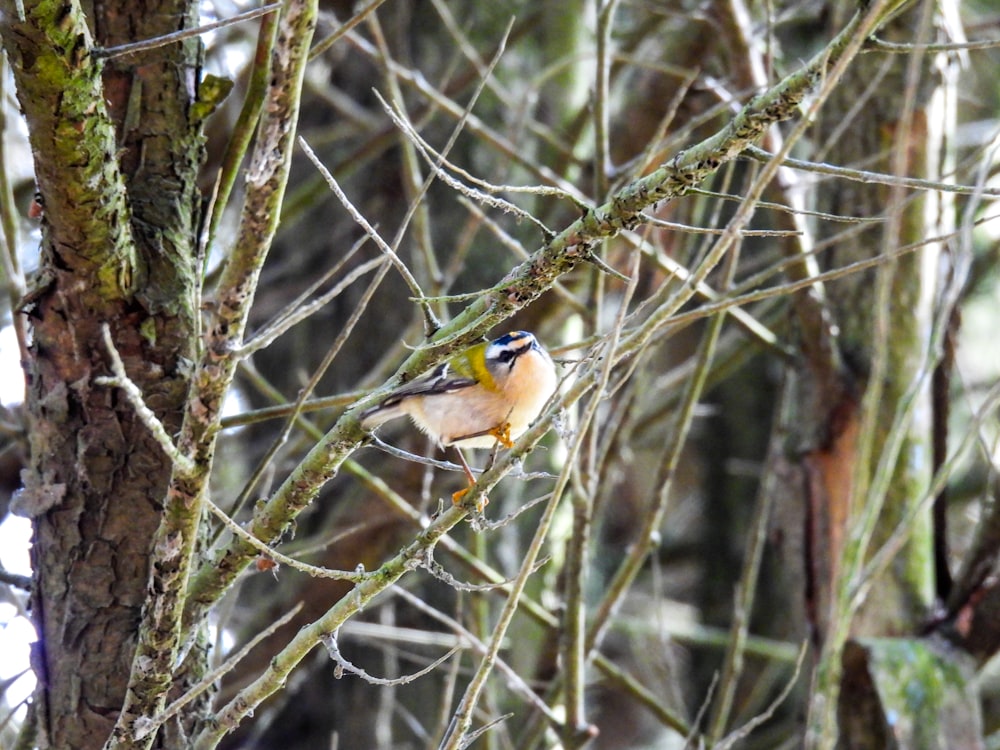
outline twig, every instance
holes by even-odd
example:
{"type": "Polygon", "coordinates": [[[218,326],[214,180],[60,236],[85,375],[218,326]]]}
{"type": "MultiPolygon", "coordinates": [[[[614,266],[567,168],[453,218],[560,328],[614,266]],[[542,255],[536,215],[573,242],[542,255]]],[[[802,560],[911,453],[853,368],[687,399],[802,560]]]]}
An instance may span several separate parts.
{"type": "MultiPolygon", "coordinates": [[[[568,469],[563,472],[539,522],[536,532],[524,555],[517,577],[510,586],[505,604],[498,618],[488,647],[454,714],[454,719],[447,735],[441,744],[441,750],[456,750],[465,746],[476,706],[489,674],[497,663],[497,658],[503,640],[519,605],[520,598],[539,556],[568,477],[568,469]]],[[[523,445],[532,446],[540,437],[547,425],[544,417],[524,434],[505,458],[507,465],[517,457],[516,448],[523,445]]],[[[489,486],[489,479],[502,469],[505,462],[501,461],[483,475],[466,496],[466,502],[475,503],[480,494],[487,489],[479,487],[485,482],[489,486]]],[[[546,416],[551,418],[552,410],[546,416]]]]}
{"type": "Polygon", "coordinates": [[[331,35],[316,43],[310,54],[310,61],[321,55],[337,41],[359,24],[387,0],[371,0],[366,6],[356,11],[348,21],[344,23],[331,35]]]}
{"type": "MultiPolygon", "coordinates": [[[[572,493],[573,519],[572,533],[567,546],[566,581],[563,597],[565,602],[561,656],[563,661],[567,719],[562,742],[571,747],[579,746],[587,732],[580,729],[587,726],[584,699],[588,650],[586,604],[588,558],[592,529],[594,492],[592,486],[572,493]]],[[[629,307],[639,280],[640,253],[633,253],[630,281],[619,303],[613,324],[603,343],[604,357],[595,356],[592,366],[595,370],[595,386],[587,403],[581,413],[576,435],[566,459],[567,466],[575,466],[586,441],[596,436],[596,430],[590,429],[605,398],[615,360],[613,354],[618,345],[629,307]]],[[[593,457],[597,454],[592,445],[587,453],[593,457]]],[[[591,466],[589,474],[596,479],[596,473],[591,466]]]]}
{"type": "Polygon", "coordinates": [[[253,64],[247,83],[243,104],[235,122],[224,152],[209,207],[209,215],[199,250],[203,257],[203,275],[209,256],[208,248],[212,247],[225,210],[227,206],[243,162],[260,118],[261,110],[267,91],[271,67],[271,54],[275,46],[279,17],[273,14],[264,17],[260,25],[255,49],[252,59],[253,64]]]}
{"type": "MultiPolygon", "coordinates": [[[[421,599],[402,587],[397,586],[392,590],[395,594],[400,596],[416,608],[444,624],[467,642],[480,654],[485,654],[488,649],[487,645],[466,628],[462,626],[460,622],[428,604],[421,599]]],[[[509,682],[513,690],[544,715],[556,726],[560,723],[558,716],[551,709],[524,680],[516,670],[506,663],[503,659],[497,658],[496,662],[498,669],[509,682]]]]}
{"type": "Polygon", "coordinates": [[[298,305],[269,324],[241,347],[239,353],[240,357],[246,357],[268,346],[278,338],[297,324],[308,318],[345,291],[352,284],[366,274],[385,263],[385,258],[381,256],[365,262],[353,269],[331,289],[307,304],[298,305]]]}
{"type": "MultiPolygon", "coordinates": [[[[664,220],[648,214],[644,214],[642,223],[681,232],[698,234],[721,235],[728,230],[711,227],[701,227],[664,220]]],[[[742,237],[784,237],[801,235],[800,231],[774,229],[766,230],[740,229],[738,234],[742,237]]],[[[759,202],[758,207],[764,205],[759,202]]]]}
{"type": "MultiPolygon", "coordinates": [[[[551,237],[554,233],[532,214],[503,199],[468,186],[453,177],[443,169],[442,165],[451,165],[442,155],[432,159],[431,148],[416,132],[412,125],[376,91],[375,95],[382,104],[384,110],[393,122],[412,142],[419,151],[433,171],[436,177],[453,189],[471,200],[514,215],[519,220],[525,220],[537,225],[545,237],[551,237]]],[[[492,192],[498,192],[494,185],[492,192]]]]}
{"type": "MultiPolygon", "coordinates": [[[[860,217],[841,214],[835,214],[797,207],[793,207],[785,204],[762,200],[757,203],[758,208],[784,212],[798,216],[819,218],[824,221],[851,224],[879,224],[885,221],[882,217],[860,217]]],[[[743,201],[746,196],[727,193],[698,187],[690,190],[688,195],[698,195],[738,203],[743,201]]],[[[742,230],[743,236],[753,236],[753,230],[742,230]]],[[[789,165],[789,160],[785,159],[784,165],[789,165]]],[[[714,234],[719,230],[713,230],[714,234]]],[[[709,230],[698,230],[703,232],[709,230]]],[[[759,152],[763,154],[768,152],[759,152]]]]}
{"type": "Polygon", "coordinates": [[[211,500],[206,499],[205,503],[207,507],[231,532],[263,554],[277,562],[306,574],[312,577],[339,580],[345,580],[357,583],[371,577],[372,574],[361,571],[350,571],[336,570],[307,564],[285,555],[251,535],[211,500]]]}
{"type": "Polygon", "coordinates": [[[249,498],[252,491],[291,432],[293,426],[300,422],[300,408],[325,374],[355,329],[357,324],[387,272],[388,268],[381,256],[376,264],[377,270],[358,300],[348,319],[340,328],[336,337],[316,369],[300,392],[284,427],[275,438],[267,451],[261,458],[256,469],[245,484],[235,504],[238,509],[249,498]]]}
{"type": "Polygon", "coordinates": [[[360,621],[355,618],[346,622],[339,630],[340,635],[349,640],[354,639],[361,643],[377,647],[373,642],[379,640],[422,646],[429,646],[448,649],[458,648],[463,649],[471,648],[468,640],[465,636],[448,634],[443,632],[381,623],[360,621]]]}
{"type": "Polygon", "coordinates": [[[186,473],[193,472],[195,464],[190,457],[182,453],[172,440],[160,421],[149,407],[145,404],[141,390],[128,376],[123,363],[111,337],[110,329],[108,323],[101,323],[101,332],[114,377],[100,376],[94,379],[94,383],[120,388],[132,406],[141,422],[145,425],[161,448],[174,465],[186,473]]]}
{"type": "MultiPolygon", "coordinates": [[[[432,551],[426,555],[424,562],[425,569],[435,578],[458,591],[483,592],[501,589],[513,583],[514,579],[506,579],[483,584],[473,584],[461,581],[457,579],[435,560],[432,551]]],[[[535,572],[548,562],[549,558],[543,558],[535,563],[535,572]]]]}
{"type": "MultiPolygon", "coordinates": [[[[980,407],[973,416],[967,430],[944,463],[940,466],[922,497],[904,514],[890,535],[872,555],[863,569],[859,571],[852,585],[852,599],[857,607],[862,601],[875,580],[884,573],[899,551],[917,527],[917,518],[927,510],[955,472],[958,464],[977,436],[982,425],[993,419],[1000,401],[1000,383],[996,383],[986,395],[980,407]]],[[[992,566],[973,566],[972,562],[982,562],[978,557],[978,541],[963,564],[963,569],[956,580],[955,590],[966,597],[989,572],[992,566]]],[[[995,511],[987,511],[980,524],[987,522],[996,515],[995,511]]],[[[958,604],[950,602],[954,610],[958,604]]]]}
{"type": "Polygon", "coordinates": [[[808,641],[804,641],[801,646],[793,674],[781,692],[763,713],[750,719],[746,724],[733,732],[715,746],[715,750],[727,750],[743,739],[759,726],[770,719],[778,708],[787,698],[798,681],[806,654],[808,650],[808,641]]]}
{"type": "Polygon", "coordinates": [[[216,714],[215,720],[191,743],[195,750],[208,750],[215,747],[222,736],[233,729],[246,714],[252,713],[261,702],[283,686],[290,672],[325,636],[341,627],[343,623],[409,571],[419,565],[422,555],[466,516],[466,511],[458,506],[453,506],[440,515],[410,543],[405,548],[358,584],[349,595],[342,598],[317,620],[301,628],[287,645],[271,659],[265,672],[244,688],[216,714]]]}
{"type": "Polygon", "coordinates": [[[359,225],[379,248],[406,283],[414,297],[420,304],[425,305],[427,300],[417,281],[406,265],[399,257],[389,244],[385,242],[376,230],[353,204],[341,188],[337,181],[326,167],[319,159],[304,138],[299,136],[298,141],[301,148],[354,221],[359,225]]]}
{"type": "Polygon", "coordinates": [[[269,420],[286,418],[295,413],[305,413],[346,407],[356,402],[360,398],[366,395],[367,391],[355,391],[338,395],[308,399],[300,404],[292,403],[285,403],[274,406],[261,408],[222,418],[219,425],[223,430],[250,425],[269,420]]]}
{"type": "Polygon", "coordinates": [[[231,655],[220,665],[205,675],[202,679],[164,709],[162,713],[150,719],[143,717],[136,721],[136,738],[140,739],[155,731],[167,721],[178,714],[186,705],[210,688],[246,657],[253,648],[289,622],[301,611],[304,603],[300,602],[289,611],[275,620],[255,636],[237,652],[231,655]]]}
{"type": "MultiPolygon", "coordinates": [[[[376,434],[372,433],[370,436],[373,446],[391,456],[430,467],[452,472],[459,472],[464,473],[464,468],[453,462],[437,460],[409,452],[391,445],[381,440],[376,434]]],[[[474,473],[482,473],[482,470],[470,467],[470,470],[474,473]]]]}
{"type": "MultiPolygon", "coordinates": [[[[413,71],[390,61],[394,75],[400,80],[405,82],[419,94],[425,97],[444,112],[457,119],[467,118],[465,123],[469,132],[497,148],[500,153],[515,161],[544,183],[558,186],[567,194],[579,194],[578,189],[570,182],[536,160],[528,158],[518,146],[489,127],[480,119],[433,87],[423,76],[417,75],[413,71]]],[[[369,41],[353,33],[348,36],[354,46],[370,58],[378,58],[378,52],[369,41]]]]}
{"type": "MultiPolygon", "coordinates": [[[[898,187],[904,187],[928,191],[952,193],[963,195],[981,195],[991,197],[1000,197],[1000,189],[992,189],[975,186],[958,185],[951,183],[863,170],[792,158],[785,156],[781,162],[783,166],[854,181],[866,184],[881,184],[898,187]]],[[[754,160],[765,163],[775,158],[775,156],[753,145],[744,150],[744,155],[754,160]]],[[[855,221],[872,221],[872,219],[855,219],[855,221]]]]}
{"type": "MultiPolygon", "coordinates": [[[[795,353],[781,343],[778,336],[751,314],[739,308],[733,308],[731,312],[734,320],[746,330],[750,335],[766,345],[779,351],[786,357],[794,357],[795,353]]],[[[646,242],[634,242],[640,249],[649,255],[660,268],[682,282],[687,281],[692,275],[690,270],[670,256],[660,252],[654,252],[646,242]]],[[[695,287],[697,294],[710,302],[718,301],[726,297],[716,292],[707,282],[698,282],[695,287]]],[[[626,239],[631,239],[632,233],[625,233],[626,239]]]]}
{"type": "Polygon", "coordinates": [[[372,675],[346,659],[340,652],[337,641],[337,630],[320,637],[320,641],[327,650],[330,657],[336,664],[335,676],[340,678],[345,670],[360,677],[370,684],[382,686],[397,686],[407,684],[429,673],[448,660],[463,647],[462,643],[457,644],[448,650],[444,655],[417,672],[397,678],[380,678],[372,675]]]}
{"type": "MultiPolygon", "coordinates": [[[[888,263],[899,258],[913,253],[929,245],[941,242],[957,235],[958,231],[921,240],[875,257],[864,259],[806,278],[763,289],[736,294],[716,302],[707,303],[692,311],[667,316],[654,328],[658,334],[662,328],[684,327],[694,321],[707,317],[721,310],[771,298],[789,295],[794,292],[811,287],[817,283],[840,278],[888,263]]],[[[753,287],[752,279],[734,288],[733,293],[753,287]]],[[[623,355],[632,350],[630,346],[622,352],[623,355]]],[[[791,260],[776,264],[778,268],[791,260]]]]}
{"type": "MultiPolygon", "coordinates": [[[[711,682],[706,690],[698,710],[691,724],[691,729],[685,736],[685,750],[691,749],[695,743],[697,727],[700,726],[712,702],[719,680],[719,674],[716,670],[712,676],[711,682]]],[[[703,747],[703,743],[699,742],[697,746],[699,750],[703,747]]]]}
{"type": "Polygon", "coordinates": [[[939,43],[896,43],[883,40],[873,35],[868,41],[865,52],[874,51],[907,54],[911,54],[915,51],[934,52],[956,52],[972,50],[992,49],[1000,46],[1000,40],[981,40],[965,42],[939,43]]]}
{"type": "Polygon", "coordinates": [[[186,29],[146,40],[119,45],[112,47],[96,47],[90,51],[94,57],[100,59],[107,59],[160,47],[253,19],[278,11],[282,7],[282,2],[277,2],[238,14],[234,16],[191,29],[186,29]]]}
{"type": "MultiPolygon", "coordinates": [[[[473,515],[470,522],[475,531],[490,531],[505,527],[521,515],[537,505],[550,499],[552,493],[546,493],[518,506],[515,510],[496,520],[492,521],[481,515],[473,515]]],[[[546,472],[537,472],[532,474],[523,474],[520,478],[529,479],[539,478],[550,479],[558,479],[558,477],[546,472]]],[[[540,567],[545,561],[544,559],[536,564],[540,567]]],[[[509,474],[514,475],[516,471],[512,470],[509,474]]]]}
{"type": "Polygon", "coordinates": [[[511,718],[515,714],[508,713],[499,716],[487,722],[475,730],[468,733],[463,739],[459,746],[459,750],[464,750],[472,745],[476,740],[487,732],[511,718]]]}
{"type": "Polygon", "coordinates": [[[12,573],[1,567],[0,568],[0,583],[20,589],[27,592],[31,590],[32,581],[31,577],[12,573]]]}

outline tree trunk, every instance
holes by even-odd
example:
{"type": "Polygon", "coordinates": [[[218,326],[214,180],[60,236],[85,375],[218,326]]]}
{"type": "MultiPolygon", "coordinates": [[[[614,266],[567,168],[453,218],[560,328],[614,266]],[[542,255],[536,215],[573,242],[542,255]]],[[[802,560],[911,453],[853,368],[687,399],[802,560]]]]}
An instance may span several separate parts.
{"type": "Polygon", "coordinates": [[[102,62],[92,55],[93,48],[175,32],[196,22],[196,5],[186,2],[99,4],[98,15],[84,18],[79,7],[26,2],[22,22],[12,1],[2,3],[4,42],[15,74],[19,101],[29,124],[38,186],[45,207],[39,275],[25,308],[32,318],[33,339],[28,363],[31,453],[18,510],[34,519],[33,560],[35,571],[32,611],[39,638],[36,650],[38,742],[52,748],[101,748],[122,705],[142,607],[146,604],[150,542],[158,525],[172,464],[121,390],[96,380],[111,373],[102,329],[105,325],[132,381],[141,389],[144,401],[171,435],[177,430],[196,341],[195,277],[199,198],[195,180],[202,153],[199,123],[189,118],[199,74],[199,42],[189,41],[102,62]]]}

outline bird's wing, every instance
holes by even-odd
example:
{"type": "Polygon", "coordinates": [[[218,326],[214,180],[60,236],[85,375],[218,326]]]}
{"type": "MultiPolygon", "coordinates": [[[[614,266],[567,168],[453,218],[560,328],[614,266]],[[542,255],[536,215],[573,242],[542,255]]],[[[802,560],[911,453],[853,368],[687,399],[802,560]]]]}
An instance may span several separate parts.
{"type": "Polygon", "coordinates": [[[478,382],[473,378],[463,376],[455,372],[448,362],[441,364],[428,373],[408,383],[401,386],[388,395],[379,405],[379,407],[388,407],[396,404],[408,397],[419,395],[431,395],[457,391],[474,385],[478,382]]]}

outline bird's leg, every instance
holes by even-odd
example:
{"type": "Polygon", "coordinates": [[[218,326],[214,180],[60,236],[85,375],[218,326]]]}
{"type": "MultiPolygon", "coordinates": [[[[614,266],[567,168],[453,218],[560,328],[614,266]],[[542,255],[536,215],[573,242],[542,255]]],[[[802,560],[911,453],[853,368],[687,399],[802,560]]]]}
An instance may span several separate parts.
{"type": "MultiPolygon", "coordinates": [[[[481,432],[463,436],[454,440],[454,442],[485,435],[493,436],[497,441],[497,445],[491,453],[490,462],[491,468],[496,456],[497,446],[502,445],[506,448],[511,448],[514,444],[510,437],[510,425],[507,421],[497,426],[481,432]]],[[[476,478],[464,457],[462,450],[457,447],[455,449],[464,472],[469,482],[469,487],[453,493],[453,503],[458,505],[476,482],[476,478]]],[[[477,505],[477,510],[481,513],[489,499],[485,498],[477,505]]]]}
{"type": "Polygon", "coordinates": [[[467,462],[460,448],[455,447],[455,451],[458,457],[464,473],[469,482],[470,486],[476,483],[476,478],[471,468],[467,462]]]}
{"type": "MultiPolygon", "coordinates": [[[[475,483],[476,479],[460,448],[455,447],[455,451],[458,457],[469,484],[469,486],[463,489],[453,493],[453,504],[460,504],[464,497],[475,483]]],[[[477,511],[481,512],[489,500],[485,498],[476,506],[477,511]]]]}

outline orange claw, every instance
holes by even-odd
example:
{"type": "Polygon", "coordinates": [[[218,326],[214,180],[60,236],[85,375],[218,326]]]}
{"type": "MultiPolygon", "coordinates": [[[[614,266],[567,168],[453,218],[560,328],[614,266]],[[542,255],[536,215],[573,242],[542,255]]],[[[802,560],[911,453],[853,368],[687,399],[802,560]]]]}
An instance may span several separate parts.
{"type": "Polygon", "coordinates": [[[489,434],[496,438],[498,442],[506,448],[512,448],[514,444],[510,437],[510,424],[506,422],[488,431],[489,434]]]}
{"type": "MultiPolygon", "coordinates": [[[[454,492],[452,496],[453,504],[458,505],[462,503],[464,497],[468,493],[472,486],[454,492]]],[[[489,502],[488,497],[484,496],[476,505],[476,510],[481,513],[489,502]]]]}

